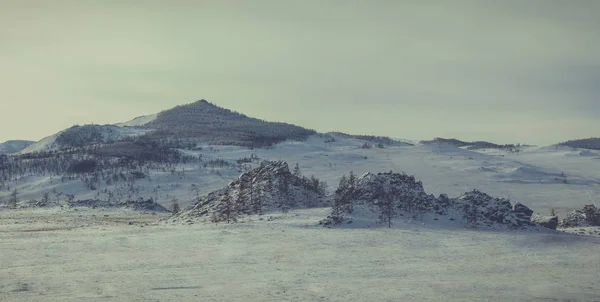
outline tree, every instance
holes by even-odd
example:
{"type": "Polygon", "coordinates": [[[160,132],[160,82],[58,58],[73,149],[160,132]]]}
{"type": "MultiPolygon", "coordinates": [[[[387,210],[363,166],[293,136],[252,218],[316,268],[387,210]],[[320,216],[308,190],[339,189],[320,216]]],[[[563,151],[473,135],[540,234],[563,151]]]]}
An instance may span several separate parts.
{"type": "Polygon", "coordinates": [[[466,220],[467,224],[471,227],[475,228],[477,225],[477,214],[478,216],[477,207],[478,206],[473,203],[468,203],[464,205],[464,217],[466,220]]]}
{"type": "Polygon", "coordinates": [[[345,210],[349,214],[353,212],[353,204],[351,200],[354,196],[358,183],[358,179],[352,170],[351,170],[348,177],[348,193],[345,197],[347,200],[346,205],[347,205],[345,210]]]}
{"type": "Polygon", "coordinates": [[[50,200],[49,193],[47,192],[43,194],[41,202],[42,202],[42,204],[46,205],[49,201],[50,200]]]}
{"type": "Polygon", "coordinates": [[[179,213],[181,211],[179,203],[177,199],[175,198],[173,198],[171,202],[172,206],[172,213],[175,214],[179,213]]]}
{"type": "Polygon", "coordinates": [[[252,210],[259,215],[262,215],[263,201],[262,202],[263,196],[263,190],[261,186],[258,186],[256,189],[256,195],[253,199],[252,203],[251,204],[252,210]]]}
{"type": "Polygon", "coordinates": [[[380,213],[380,217],[379,217],[382,222],[387,224],[388,228],[391,228],[393,219],[397,216],[397,203],[396,198],[398,194],[397,190],[394,186],[390,186],[389,190],[385,190],[384,188],[381,188],[381,193],[377,203],[380,213]]]}
{"type": "Polygon", "coordinates": [[[250,188],[249,203],[249,204],[251,208],[254,204],[254,184],[256,180],[256,178],[252,178],[251,177],[249,186],[250,184],[249,190],[250,188]]]}
{"type": "Polygon", "coordinates": [[[225,220],[228,224],[232,221],[236,222],[237,218],[236,203],[228,192],[226,192],[222,200],[218,209],[217,209],[220,215],[219,220],[225,220]]]}
{"type": "Polygon", "coordinates": [[[282,209],[290,205],[290,190],[289,186],[290,186],[288,174],[283,174],[279,182],[279,187],[280,191],[282,194],[279,204],[282,209]]]}
{"type": "Polygon", "coordinates": [[[338,187],[334,193],[334,197],[331,216],[337,221],[337,223],[341,222],[344,214],[348,214],[352,213],[354,193],[354,188],[350,185],[350,180],[353,176],[352,172],[349,178],[344,174],[340,179],[338,187]]]}
{"type": "Polygon", "coordinates": [[[196,201],[199,201],[200,199],[200,188],[195,184],[191,184],[191,186],[190,190],[194,192],[196,196],[196,201]]]}
{"type": "Polygon", "coordinates": [[[8,205],[9,208],[15,208],[17,207],[18,199],[18,193],[17,189],[14,189],[11,193],[9,198],[8,205]]]}
{"type": "Polygon", "coordinates": [[[297,162],[296,164],[293,171],[293,175],[296,177],[300,178],[301,176],[301,171],[299,167],[299,165],[297,162]]]}

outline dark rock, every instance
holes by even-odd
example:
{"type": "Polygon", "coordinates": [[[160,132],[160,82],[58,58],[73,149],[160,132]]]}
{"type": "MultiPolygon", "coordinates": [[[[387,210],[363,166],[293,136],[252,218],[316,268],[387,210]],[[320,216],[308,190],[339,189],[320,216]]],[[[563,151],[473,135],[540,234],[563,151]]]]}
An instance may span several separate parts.
{"type": "Polygon", "coordinates": [[[558,216],[543,216],[538,214],[534,214],[536,215],[531,216],[531,222],[537,225],[538,225],[551,229],[556,229],[558,225],[559,219],[558,221],[558,216]]]}
{"type": "Polygon", "coordinates": [[[533,213],[533,210],[532,210],[526,206],[520,203],[515,203],[513,207],[513,212],[519,217],[523,219],[530,219],[533,213]]]}

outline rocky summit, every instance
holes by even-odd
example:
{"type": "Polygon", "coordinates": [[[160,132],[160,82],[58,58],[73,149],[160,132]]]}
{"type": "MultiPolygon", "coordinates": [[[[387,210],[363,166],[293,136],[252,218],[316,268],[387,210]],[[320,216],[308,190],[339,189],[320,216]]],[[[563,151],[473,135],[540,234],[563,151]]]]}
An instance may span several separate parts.
{"type": "Polygon", "coordinates": [[[322,205],[325,192],[325,185],[314,177],[310,179],[299,174],[290,172],[288,164],[284,161],[263,161],[260,166],[250,171],[241,174],[237,180],[232,182],[224,188],[214,191],[199,199],[189,207],[172,217],[169,221],[185,220],[200,217],[209,217],[211,221],[216,222],[224,221],[228,222],[235,221],[242,215],[259,214],[275,211],[286,211],[293,208],[304,208],[322,205]]]}
{"type": "Polygon", "coordinates": [[[583,209],[579,210],[575,210],[569,214],[560,222],[559,227],[562,228],[576,227],[595,226],[600,226],[600,209],[594,205],[585,205],[583,209]]]}
{"type": "Polygon", "coordinates": [[[500,227],[518,229],[534,227],[530,219],[533,211],[526,206],[518,203],[513,206],[509,200],[500,198],[495,198],[477,190],[473,190],[453,199],[444,194],[437,197],[428,194],[424,191],[422,182],[418,181],[412,176],[401,173],[388,172],[375,174],[368,173],[353,181],[351,176],[345,184],[345,177],[335,194],[332,215],[320,223],[327,225],[336,224],[345,220],[341,217],[351,215],[355,206],[367,205],[373,212],[380,213],[380,219],[390,225],[396,216],[406,216],[416,218],[431,215],[459,217],[462,222],[473,227],[500,227]]]}

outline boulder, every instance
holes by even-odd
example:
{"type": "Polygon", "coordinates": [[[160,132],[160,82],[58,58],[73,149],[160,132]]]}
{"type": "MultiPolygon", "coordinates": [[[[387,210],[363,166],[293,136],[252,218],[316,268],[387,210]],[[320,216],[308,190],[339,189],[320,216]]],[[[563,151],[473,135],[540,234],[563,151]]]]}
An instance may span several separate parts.
{"type": "Polygon", "coordinates": [[[545,216],[538,214],[534,214],[536,215],[531,216],[531,222],[537,225],[543,226],[543,227],[556,230],[555,229],[557,228],[559,220],[558,221],[558,216],[545,216]]]}
{"type": "Polygon", "coordinates": [[[514,204],[513,208],[513,212],[520,218],[529,220],[531,217],[533,213],[533,210],[522,204],[517,202],[517,203],[514,204]]]}

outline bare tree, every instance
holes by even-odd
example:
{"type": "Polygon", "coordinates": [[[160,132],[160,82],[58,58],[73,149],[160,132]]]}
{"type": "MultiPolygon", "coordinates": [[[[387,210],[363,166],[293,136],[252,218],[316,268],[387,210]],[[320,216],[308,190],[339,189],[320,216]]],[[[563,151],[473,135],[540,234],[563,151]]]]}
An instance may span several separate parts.
{"type": "Polygon", "coordinates": [[[199,201],[201,197],[200,196],[200,188],[195,184],[191,184],[191,186],[190,190],[194,192],[196,197],[196,201],[199,201]]]}
{"type": "Polygon", "coordinates": [[[172,213],[175,214],[179,213],[181,211],[179,203],[177,199],[175,198],[173,198],[171,202],[172,204],[172,213]]]}
{"type": "Polygon", "coordinates": [[[18,199],[18,193],[17,189],[14,189],[11,193],[9,198],[8,205],[9,208],[15,208],[17,207],[18,199]]]}
{"type": "Polygon", "coordinates": [[[393,219],[397,216],[398,212],[397,211],[397,203],[396,201],[397,193],[393,185],[388,192],[383,192],[383,193],[378,201],[378,205],[380,212],[380,219],[382,222],[387,224],[388,228],[391,228],[393,219]]]}
{"type": "Polygon", "coordinates": [[[50,198],[49,193],[47,192],[43,194],[41,201],[43,205],[45,205],[49,202],[50,198]]]}

